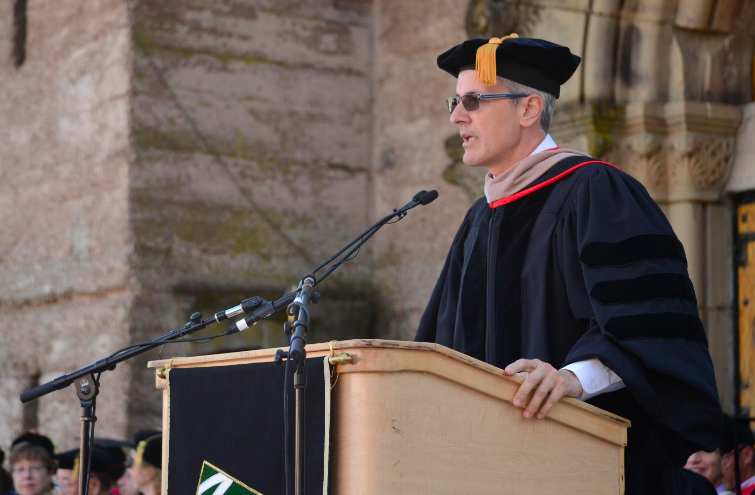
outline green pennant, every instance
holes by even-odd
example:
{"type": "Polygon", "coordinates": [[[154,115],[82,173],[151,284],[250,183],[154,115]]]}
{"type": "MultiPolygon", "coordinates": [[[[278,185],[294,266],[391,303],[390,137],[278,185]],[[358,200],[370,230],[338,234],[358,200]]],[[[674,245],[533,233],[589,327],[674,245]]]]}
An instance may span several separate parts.
{"type": "Polygon", "coordinates": [[[251,494],[262,495],[261,493],[247,486],[210,463],[204,460],[202,467],[196,495],[246,495],[251,494]]]}

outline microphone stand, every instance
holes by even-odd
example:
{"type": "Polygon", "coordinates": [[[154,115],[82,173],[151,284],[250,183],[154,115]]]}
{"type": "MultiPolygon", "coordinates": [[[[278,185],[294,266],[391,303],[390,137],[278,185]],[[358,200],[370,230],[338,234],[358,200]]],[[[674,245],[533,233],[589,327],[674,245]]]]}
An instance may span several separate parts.
{"type": "MultiPolygon", "coordinates": [[[[382,227],[395,217],[399,220],[405,217],[409,209],[432,202],[438,195],[436,191],[421,191],[404,207],[396,209],[368,229],[325,262],[319,265],[303,279],[297,291],[286,295],[274,302],[269,302],[257,297],[244,300],[240,305],[203,320],[200,313],[194,313],[184,327],[170,332],[152,341],[130,345],[105,358],[83,368],[22,392],[19,398],[23,404],[75,383],[81,407],[81,428],[79,486],[79,495],[88,495],[91,466],[91,449],[94,439],[94,429],[96,421],[96,398],[100,390],[99,378],[103,372],[115,370],[117,364],[160,346],[204,329],[208,326],[244,312],[251,312],[250,316],[237,322],[217,336],[231,335],[275,314],[288,305],[288,311],[292,316],[298,309],[298,316],[291,330],[292,335],[288,352],[278,351],[274,362],[280,364],[282,357],[291,357],[297,364],[294,382],[296,397],[295,489],[297,495],[304,495],[305,439],[305,404],[306,378],[304,366],[306,357],[306,337],[310,322],[310,303],[317,303],[320,295],[312,289],[346,261],[382,227]],[[336,263],[328,268],[319,282],[315,277],[316,272],[334,260],[351,246],[355,246],[336,263]]],[[[287,335],[290,327],[286,326],[287,335]]]]}
{"type": "MultiPolygon", "coordinates": [[[[71,373],[63,375],[55,379],[23,392],[20,396],[21,402],[26,403],[53,392],[67,387],[74,383],[81,407],[81,431],[79,477],[79,495],[87,495],[91,468],[91,448],[94,438],[96,399],[100,389],[99,377],[102,372],[114,370],[118,364],[164,344],[199,331],[218,321],[220,313],[202,321],[201,313],[194,313],[184,327],[170,332],[152,341],[129,346],[108,357],[71,373]]],[[[245,311],[252,311],[252,317],[257,321],[268,318],[282,309],[292,301],[297,293],[291,293],[272,303],[265,301],[261,298],[253,298],[246,300],[245,311]]]]}
{"type": "MultiPolygon", "coordinates": [[[[407,214],[408,210],[419,205],[425,205],[435,200],[438,195],[437,191],[420,191],[403,208],[397,208],[374,224],[328,259],[316,267],[300,282],[296,298],[288,309],[288,314],[293,317],[298,309],[298,316],[292,327],[288,323],[284,324],[284,333],[291,336],[288,352],[278,349],[274,362],[279,365],[284,358],[292,358],[296,363],[296,371],[294,375],[295,403],[295,470],[294,495],[305,495],[305,419],[306,383],[305,367],[306,351],[306,335],[309,329],[310,319],[310,303],[317,304],[321,295],[313,289],[356,252],[381,228],[394,218],[401,221],[407,214]],[[320,279],[316,280],[315,276],[318,271],[344,253],[340,260],[328,268],[320,279]]],[[[286,453],[285,462],[289,461],[286,453]]]]}
{"type": "Polygon", "coordinates": [[[295,476],[294,491],[295,495],[305,495],[305,436],[306,390],[307,386],[305,370],[306,352],[306,337],[311,319],[309,307],[311,303],[316,303],[319,299],[319,293],[314,292],[315,279],[308,275],[300,284],[298,296],[288,309],[288,315],[294,315],[298,309],[298,316],[292,327],[292,335],[288,352],[277,350],[275,361],[279,365],[283,357],[295,360],[296,370],[294,375],[295,405],[295,476]]]}
{"type": "Polygon", "coordinates": [[[96,420],[95,412],[96,406],[96,398],[99,392],[99,381],[90,373],[76,383],[76,390],[81,406],[81,421],[79,478],[79,493],[83,495],[87,495],[89,486],[89,481],[91,462],[91,447],[93,442],[94,428],[96,420]]]}

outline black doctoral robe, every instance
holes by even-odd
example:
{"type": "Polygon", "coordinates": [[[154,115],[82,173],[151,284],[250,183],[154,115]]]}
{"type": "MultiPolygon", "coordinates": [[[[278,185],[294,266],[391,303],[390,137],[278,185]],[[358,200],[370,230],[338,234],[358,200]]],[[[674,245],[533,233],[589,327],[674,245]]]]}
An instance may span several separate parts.
{"type": "Polygon", "coordinates": [[[678,469],[695,450],[716,450],[720,441],[721,413],[713,370],[684,251],[665,216],[640,183],[614,167],[599,162],[578,166],[593,158],[567,157],[530,185],[512,202],[492,209],[483,197],[472,206],[461,223],[414,340],[439,343],[501,368],[520,358],[537,358],[558,367],[595,357],[622,378],[626,388],[603,394],[586,401],[632,420],[625,456],[627,494],[685,493],[678,469]]]}

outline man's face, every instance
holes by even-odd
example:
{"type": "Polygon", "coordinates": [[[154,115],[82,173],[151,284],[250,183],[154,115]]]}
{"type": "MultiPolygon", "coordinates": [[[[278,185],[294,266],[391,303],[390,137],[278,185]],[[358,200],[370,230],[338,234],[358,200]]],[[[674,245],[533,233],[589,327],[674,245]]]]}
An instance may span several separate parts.
{"type": "Polygon", "coordinates": [[[718,450],[711,453],[700,451],[693,454],[689,457],[684,468],[695,472],[703,476],[711,482],[714,486],[718,486],[721,482],[722,471],[721,464],[721,456],[718,450]]]}
{"type": "MultiPolygon", "coordinates": [[[[461,103],[454,109],[450,118],[451,122],[458,125],[464,148],[463,160],[466,165],[474,167],[485,167],[494,175],[499,175],[513,164],[514,148],[519,141],[523,128],[518,124],[521,111],[520,105],[514,107],[509,99],[481,100],[477,110],[467,111],[461,103]]],[[[456,91],[458,96],[474,93],[509,93],[508,89],[501,83],[489,87],[476,81],[474,70],[465,70],[459,74],[456,91]]]]}
{"type": "Polygon", "coordinates": [[[58,468],[55,475],[56,483],[59,489],[59,493],[62,495],[78,495],[78,482],[73,481],[74,473],[71,469],[64,469],[58,468]]]}
{"type": "Polygon", "coordinates": [[[131,473],[131,467],[125,470],[123,475],[119,478],[117,482],[117,486],[122,495],[138,495],[139,493],[138,489],[135,487],[133,479],[131,473]]]}
{"type": "MultiPolygon", "coordinates": [[[[722,455],[721,468],[722,466],[722,484],[727,490],[734,491],[736,483],[735,476],[734,452],[732,451],[722,455]]],[[[744,481],[752,476],[753,467],[753,448],[749,446],[739,446],[739,469],[741,480],[739,481],[744,481]]]]}

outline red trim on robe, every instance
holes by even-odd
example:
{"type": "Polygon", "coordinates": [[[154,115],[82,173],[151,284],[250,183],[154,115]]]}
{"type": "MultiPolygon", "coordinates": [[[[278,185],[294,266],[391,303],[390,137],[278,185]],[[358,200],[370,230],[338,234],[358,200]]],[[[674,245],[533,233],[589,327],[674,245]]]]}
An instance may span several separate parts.
{"type": "Polygon", "coordinates": [[[548,180],[507,197],[495,201],[489,204],[490,208],[493,209],[513,202],[537,191],[547,186],[564,178],[583,166],[595,163],[599,163],[607,165],[620,170],[619,168],[612,164],[602,161],[594,160],[581,163],[548,180]]]}

